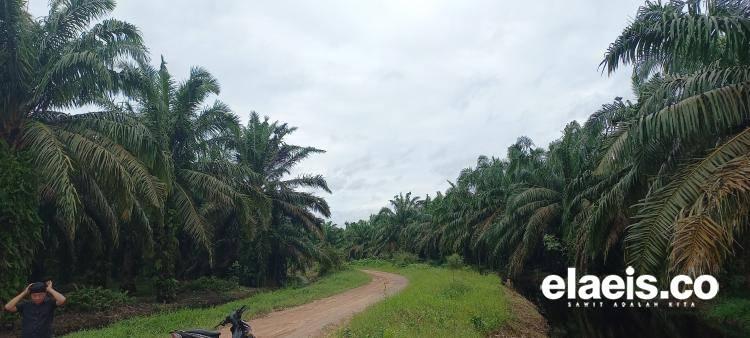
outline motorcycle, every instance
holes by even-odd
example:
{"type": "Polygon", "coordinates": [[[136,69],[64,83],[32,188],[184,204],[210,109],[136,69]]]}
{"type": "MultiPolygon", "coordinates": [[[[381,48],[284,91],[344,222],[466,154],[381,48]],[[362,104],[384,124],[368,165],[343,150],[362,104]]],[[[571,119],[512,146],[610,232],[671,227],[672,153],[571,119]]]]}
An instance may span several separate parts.
{"type": "MultiPolygon", "coordinates": [[[[251,332],[250,324],[242,319],[242,315],[246,308],[244,305],[236,310],[215,327],[216,329],[231,323],[231,328],[232,338],[256,338],[251,332]]],[[[220,338],[220,331],[213,331],[198,329],[192,329],[190,330],[176,330],[171,332],[171,338],[220,338]]]]}

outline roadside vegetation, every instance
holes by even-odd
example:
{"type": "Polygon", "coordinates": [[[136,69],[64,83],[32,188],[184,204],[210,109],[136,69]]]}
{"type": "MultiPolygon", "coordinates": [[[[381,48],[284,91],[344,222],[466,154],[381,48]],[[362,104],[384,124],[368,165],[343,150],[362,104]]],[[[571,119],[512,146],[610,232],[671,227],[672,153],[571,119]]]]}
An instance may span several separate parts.
{"type": "MultiPolygon", "coordinates": [[[[612,93],[612,100],[589,112],[588,118],[561,126],[562,135],[547,146],[537,145],[529,138],[521,135],[502,157],[479,156],[475,166],[463,169],[447,189],[422,197],[409,192],[400,193],[369,218],[345,224],[343,248],[351,259],[374,257],[387,258],[412,254],[425,261],[440,261],[453,254],[460,254],[467,264],[499,272],[504,279],[519,280],[551,273],[562,274],[568,266],[593,274],[623,274],[627,266],[633,266],[639,274],[651,274],[666,282],[670,276],[711,274],[719,278],[723,296],[748,299],[741,291],[750,288],[750,239],[748,235],[750,207],[750,4],[746,1],[687,1],[648,1],[641,6],[619,36],[614,36],[599,66],[604,74],[631,72],[631,93],[612,93]]],[[[750,312],[747,301],[732,301],[716,309],[712,318],[750,312]]],[[[748,327],[740,320],[723,326],[748,327]]]]}
{"type": "Polygon", "coordinates": [[[284,308],[298,305],[329,296],[366,284],[370,281],[370,277],[365,273],[352,269],[346,269],[328,275],[315,282],[305,286],[284,288],[273,291],[259,293],[250,297],[205,309],[183,309],[124,320],[103,329],[81,331],[65,336],[70,338],[99,337],[165,337],[171,330],[190,328],[212,328],[233,310],[243,305],[247,305],[248,309],[245,314],[246,319],[284,308]]]}
{"type": "Polygon", "coordinates": [[[747,336],[747,333],[750,332],[750,298],[746,294],[744,297],[732,296],[726,296],[722,297],[716,301],[716,305],[710,308],[707,312],[707,316],[717,323],[716,325],[721,327],[727,332],[729,337],[740,337],[747,336]]]}
{"type": "Polygon", "coordinates": [[[495,275],[482,275],[470,269],[454,265],[454,269],[450,269],[422,264],[395,264],[380,260],[353,261],[352,266],[396,273],[409,278],[409,284],[404,290],[372,306],[355,316],[349,324],[334,334],[340,337],[446,337],[450,336],[473,337],[484,337],[502,327],[511,318],[511,310],[499,278],[495,275]]]}
{"type": "MultiPolygon", "coordinates": [[[[20,292],[28,282],[51,278],[60,291],[84,298],[147,296],[153,303],[175,303],[181,287],[201,278],[216,277],[247,287],[281,287],[311,274],[323,274],[338,269],[343,259],[325,241],[325,220],[331,213],[324,196],[331,192],[324,177],[314,173],[290,174],[301,161],[325,151],[312,146],[291,144],[287,139],[297,128],[252,112],[243,112],[250,119],[244,124],[233,110],[220,100],[221,84],[207,69],[195,65],[187,74],[172,74],[165,55],[153,59],[137,26],[111,16],[116,4],[113,0],[51,0],[48,14],[37,18],[27,11],[27,0],[1,0],[0,5],[0,196],[0,225],[0,301],[5,302],[20,292]],[[72,115],[69,110],[83,108],[86,112],[72,115]],[[105,289],[127,292],[106,294],[105,289]]],[[[17,316],[1,314],[0,331],[18,324],[17,316]]],[[[70,311],[90,309],[73,305],[70,311]]]]}
{"type": "MultiPolygon", "coordinates": [[[[615,93],[584,120],[568,122],[559,138],[544,147],[521,135],[503,156],[479,156],[475,165],[460,171],[447,189],[424,197],[400,192],[379,212],[341,228],[325,220],[332,214],[324,196],[331,192],[324,176],[315,173],[291,174],[302,161],[325,150],[287,142],[297,128],[250,111],[247,124],[221,99],[220,81],[199,65],[186,74],[171,74],[167,60],[174,56],[151,56],[137,27],[111,15],[116,5],[113,0],[51,0],[48,16],[32,17],[24,0],[0,0],[0,201],[0,301],[7,301],[29,282],[51,277],[63,292],[74,292],[70,303],[107,297],[123,302],[138,294],[159,303],[175,303],[183,285],[199,285],[212,276],[247,287],[284,287],[308,276],[335,272],[345,259],[394,258],[419,287],[438,292],[453,280],[450,270],[435,271],[447,279],[427,280],[413,262],[444,262],[448,257],[512,281],[544,272],[561,273],[571,265],[588,274],[622,274],[627,265],[665,280],[669,276],[711,274],[718,276],[724,299],[706,316],[743,330],[749,310],[746,291],[750,283],[750,2],[733,0],[647,1],[640,7],[618,37],[614,35],[599,66],[604,73],[630,72],[632,93],[615,93]],[[72,109],[89,108],[87,113],[69,114],[72,109]]],[[[214,310],[188,310],[118,324],[113,332],[124,333],[127,324],[154,336],[176,326],[209,325],[231,305],[214,310]]],[[[473,295],[486,291],[484,277],[473,278],[457,269],[455,280],[470,288],[454,302],[471,299],[488,311],[503,312],[473,295]]],[[[452,323],[483,334],[504,320],[499,316],[452,323]]],[[[439,299],[421,300],[407,293],[374,309],[396,303],[407,308],[449,303],[439,299]]],[[[270,309],[276,295],[294,295],[295,288],[265,295],[270,309]]],[[[392,318],[394,332],[417,330],[392,318]]],[[[18,317],[2,315],[0,328],[11,327],[18,317]]],[[[436,315],[420,319],[425,326],[442,317],[436,315]]],[[[365,326],[354,321],[352,331],[365,326]]]]}
{"type": "Polygon", "coordinates": [[[349,258],[388,257],[407,252],[426,260],[439,260],[456,252],[469,264],[495,269],[512,278],[537,268],[559,270],[570,265],[586,271],[620,273],[630,264],[639,272],[663,276],[679,274],[718,274],[726,278],[726,285],[749,287],[748,216],[750,194],[750,56],[750,3],[743,1],[649,1],[640,7],[631,23],[609,45],[600,66],[605,74],[632,70],[633,101],[616,95],[582,121],[572,121],[562,128],[562,135],[547,146],[538,146],[529,138],[521,135],[502,157],[479,156],[475,166],[463,169],[447,189],[421,197],[411,192],[398,193],[378,212],[368,218],[346,224],[345,245],[349,258]]]}
{"type": "Polygon", "coordinates": [[[206,308],[245,298],[260,292],[269,291],[265,288],[249,288],[238,285],[236,281],[220,279],[215,277],[203,277],[195,280],[179,281],[177,288],[175,302],[166,303],[154,301],[153,292],[142,286],[138,294],[132,294],[115,288],[107,289],[100,287],[83,286],[65,293],[70,302],[57,310],[53,327],[57,335],[61,335],[81,330],[99,328],[126,319],[142,316],[154,315],[159,313],[187,308],[206,308]]]}

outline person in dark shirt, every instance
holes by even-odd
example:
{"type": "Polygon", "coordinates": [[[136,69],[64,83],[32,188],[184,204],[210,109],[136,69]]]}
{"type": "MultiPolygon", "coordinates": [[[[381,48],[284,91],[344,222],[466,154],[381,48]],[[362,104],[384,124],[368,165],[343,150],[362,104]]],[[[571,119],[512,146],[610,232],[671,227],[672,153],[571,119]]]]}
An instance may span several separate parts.
{"type": "Polygon", "coordinates": [[[30,284],[18,295],[7,303],[4,307],[7,312],[20,312],[22,317],[22,338],[49,338],[53,337],[52,325],[55,308],[64,304],[66,299],[63,295],[55,291],[51,280],[44,283],[39,282],[30,284]],[[30,294],[30,301],[20,302],[30,294]]]}

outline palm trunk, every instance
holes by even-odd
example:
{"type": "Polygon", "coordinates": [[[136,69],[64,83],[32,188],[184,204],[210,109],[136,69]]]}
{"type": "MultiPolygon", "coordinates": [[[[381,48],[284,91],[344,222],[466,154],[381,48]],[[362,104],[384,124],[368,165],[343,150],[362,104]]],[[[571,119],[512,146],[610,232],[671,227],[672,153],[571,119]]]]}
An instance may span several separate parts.
{"type": "MultiPolygon", "coordinates": [[[[157,272],[156,293],[157,302],[171,302],[175,300],[176,296],[175,264],[174,259],[177,247],[176,238],[172,220],[169,216],[164,218],[156,228],[154,232],[156,242],[158,246],[155,250],[155,267],[157,272]]],[[[171,215],[173,210],[169,209],[166,211],[171,215]]]]}
{"type": "Polygon", "coordinates": [[[137,290],[135,279],[136,276],[135,271],[135,263],[134,250],[131,240],[126,240],[123,246],[123,258],[121,274],[121,279],[122,281],[120,286],[122,290],[126,291],[131,294],[134,294],[137,290]]]}

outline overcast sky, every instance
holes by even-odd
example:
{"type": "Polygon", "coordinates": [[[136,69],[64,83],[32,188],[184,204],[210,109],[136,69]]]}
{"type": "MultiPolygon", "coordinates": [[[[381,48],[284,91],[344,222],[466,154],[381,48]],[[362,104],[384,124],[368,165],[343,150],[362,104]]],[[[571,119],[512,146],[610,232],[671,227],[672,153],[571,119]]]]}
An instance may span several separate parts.
{"type": "MultiPolygon", "coordinates": [[[[184,78],[193,64],[203,66],[218,78],[223,88],[219,98],[228,103],[245,122],[251,110],[300,128],[289,142],[326,149],[327,153],[315,156],[301,165],[301,171],[326,175],[333,194],[327,197],[333,211],[332,220],[339,224],[364,218],[386,204],[395,193],[411,191],[420,196],[447,188],[446,180],[454,180],[462,168],[472,166],[479,154],[502,156],[519,135],[529,136],[541,147],[559,137],[566,122],[583,118],[616,96],[631,97],[627,70],[608,78],[597,69],[608,44],[613,41],[644,1],[628,0],[462,1],[350,1],[236,1],[184,0],[176,1],[130,0],[120,2],[113,16],[139,26],[155,63],[163,53],[174,76],[184,78]]],[[[39,17],[47,13],[47,0],[30,0],[30,10],[39,17]]]]}

